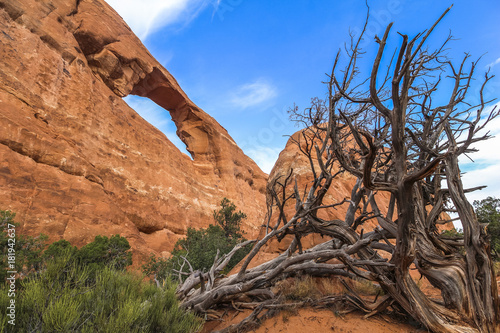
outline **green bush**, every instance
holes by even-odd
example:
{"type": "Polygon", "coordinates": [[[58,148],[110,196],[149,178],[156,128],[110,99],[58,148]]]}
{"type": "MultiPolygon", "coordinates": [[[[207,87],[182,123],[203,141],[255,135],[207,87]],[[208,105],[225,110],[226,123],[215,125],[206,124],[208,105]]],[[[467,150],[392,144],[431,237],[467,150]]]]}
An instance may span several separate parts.
{"type": "Polygon", "coordinates": [[[0,210],[0,253],[1,259],[0,280],[4,282],[7,276],[7,271],[17,271],[20,275],[25,275],[33,271],[39,270],[44,260],[41,255],[43,250],[46,245],[47,236],[42,234],[36,237],[19,234],[18,229],[19,225],[14,222],[15,213],[8,211],[0,210]],[[15,260],[14,267],[9,267],[8,256],[10,250],[15,254],[15,260]]]}
{"type": "Polygon", "coordinates": [[[173,258],[169,259],[161,257],[157,257],[152,253],[150,257],[146,263],[142,265],[142,271],[145,275],[150,277],[155,278],[159,281],[164,281],[169,278],[173,278],[175,280],[179,280],[175,277],[178,275],[173,272],[174,266],[174,262],[173,258]]]}
{"type": "Polygon", "coordinates": [[[458,229],[454,228],[450,230],[445,230],[441,232],[441,235],[447,238],[463,238],[463,231],[462,229],[458,229]]]}
{"type": "MultiPolygon", "coordinates": [[[[206,272],[213,264],[218,250],[219,252],[219,258],[223,255],[228,253],[238,244],[246,240],[242,235],[241,224],[246,215],[240,211],[235,213],[236,207],[227,198],[223,198],[220,204],[221,208],[217,211],[212,212],[217,225],[209,225],[209,228],[196,230],[192,228],[188,228],[186,238],[178,240],[175,245],[170,259],[160,258],[152,255],[147,263],[143,265],[143,272],[149,276],[154,276],[160,281],[170,276],[175,279],[179,278],[177,271],[188,273],[191,271],[189,265],[185,262],[184,257],[188,260],[194,271],[198,270],[206,272]]],[[[233,268],[250,252],[252,245],[248,245],[235,253],[222,273],[227,273],[233,268]]]]}
{"type": "MultiPolygon", "coordinates": [[[[181,309],[175,295],[175,285],[167,280],[161,289],[131,273],[115,269],[109,265],[95,272],[94,278],[90,278],[92,269],[86,265],[79,265],[74,259],[74,255],[68,248],[62,255],[48,259],[45,270],[22,280],[16,296],[16,331],[21,332],[148,332],[195,332],[200,328],[201,320],[193,314],[181,309]]],[[[11,328],[5,311],[0,311],[0,333],[11,328]]],[[[8,305],[7,286],[3,284],[0,293],[0,307],[5,309],[8,305]]]]}
{"type": "Polygon", "coordinates": [[[96,271],[108,267],[122,271],[126,267],[132,264],[132,254],[130,250],[130,246],[127,239],[118,235],[114,235],[109,238],[105,236],[96,236],[94,241],[78,249],[70,244],[67,240],[60,240],[53,243],[47,248],[43,254],[44,260],[56,258],[63,252],[69,256],[70,260],[74,261],[79,265],[86,266],[92,271],[96,271]]]}
{"type": "MultiPolygon", "coordinates": [[[[245,240],[244,238],[228,238],[222,228],[218,226],[211,225],[206,229],[197,230],[189,228],[187,233],[187,237],[178,241],[175,248],[172,252],[173,257],[177,260],[176,265],[182,264],[183,260],[178,258],[185,256],[189,261],[195,270],[208,271],[213,263],[219,249],[219,258],[224,254],[228,253],[239,243],[245,240]]],[[[252,246],[248,246],[237,251],[230,260],[225,270],[227,272],[230,270],[247,255],[252,246]]],[[[185,266],[185,272],[187,267],[185,266]]]]}
{"type": "Polygon", "coordinates": [[[53,243],[44,251],[48,237],[44,234],[37,237],[27,236],[19,233],[17,229],[18,224],[14,222],[15,213],[7,211],[0,210],[0,248],[2,264],[2,269],[0,271],[0,279],[5,280],[8,263],[8,256],[9,248],[15,249],[15,268],[10,270],[14,270],[23,275],[33,272],[39,271],[42,267],[45,260],[59,256],[61,252],[69,253],[70,257],[81,265],[87,265],[97,269],[101,269],[107,266],[120,270],[132,264],[132,255],[129,243],[127,239],[118,235],[114,235],[109,238],[105,236],[96,236],[94,241],[84,246],[80,250],[73,246],[66,240],[60,240],[53,243]],[[16,233],[14,237],[10,237],[8,229],[14,229],[16,233]],[[15,244],[11,242],[15,239],[15,244]]]}
{"type": "Polygon", "coordinates": [[[77,246],[72,246],[70,242],[64,239],[51,243],[46,250],[45,250],[43,255],[45,260],[59,257],[61,253],[66,253],[71,256],[69,257],[74,257],[78,251],[79,250],[75,247],[77,246]]]}
{"type": "Polygon", "coordinates": [[[126,267],[132,264],[132,255],[129,243],[127,239],[118,235],[114,235],[110,238],[103,236],[96,236],[94,241],[82,247],[77,253],[77,257],[81,265],[92,265],[101,268],[105,266],[120,270],[122,270],[126,267]]]}
{"type": "Polygon", "coordinates": [[[241,239],[242,237],[241,224],[242,220],[246,218],[246,214],[240,211],[236,212],[235,213],[236,207],[228,198],[223,198],[220,204],[221,208],[217,211],[214,211],[213,214],[214,219],[219,226],[223,229],[227,238],[232,238],[241,239]]]}
{"type": "Polygon", "coordinates": [[[487,231],[491,238],[491,248],[493,253],[498,257],[500,253],[500,200],[493,197],[487,197],[486,199],[480,200],[475,200],[473,203],[478,220],[479,223],[488,223],[487,231]]]}
{"type": "MultiPolygon", "coordinates": [[[[196,230],[192,228],[188,228],[187,237],[178,241],[175,246],[170,259],[161,258],[151,255],[148,262],[142,266],[143,272],[148,276],[155,276],[160,282],[169,277],[174,279],[178,279],[178,270],[186,273],[190,273],[190,268],[183,258],[187,259],[191,265],[194,271],[198,270],[206,272],[213,264],[219,249],[219,258],[223,255],[229,253],[236,245],[245,239],[231,239],[226,237],[223,229],[218,226],[211,225],[206,229],[196,230]]],[[[233,268],[251,251],[252,244],[238,250],[233,256],[222,273],[227,273],[233,268]]]]}
{"type": "MultiPolygon", "coordinates": [[[[12,247],[9,243],[9,239],[15,239],[16,269],[20,274],[16,275],[15,291],[11,290],[9,282],[0,284],[0,307],[5,310],[0,312],[0,332],[120,332],[196,332],[200,327],[203,321],[192,313],[181,309],[175,295],[176,285],[167,278],[160,288],[123,269],[133,262],[129,243],[125,238],[115,235],[109,238],[104,236],[96,236],[94,241],[78,249],[65,240],[54,242],[44,251],[46,236],[29,237],[18,234],[14,236],[5,230],[17,225],[13,222],[14,214],[6,211],[0,211],[0,222],[3,229],[0,233],[0,248],[2,252],[3,268],[7,268],[7,254],[12,247]],[[15,300],[15,327],[8,322],[12,320],[5,309],[15,300]],[[8,294],[16,293],[14,297],[8,294]]],[[[2,276],[5,282],[7,269],[0,269],[2,276]]]]}

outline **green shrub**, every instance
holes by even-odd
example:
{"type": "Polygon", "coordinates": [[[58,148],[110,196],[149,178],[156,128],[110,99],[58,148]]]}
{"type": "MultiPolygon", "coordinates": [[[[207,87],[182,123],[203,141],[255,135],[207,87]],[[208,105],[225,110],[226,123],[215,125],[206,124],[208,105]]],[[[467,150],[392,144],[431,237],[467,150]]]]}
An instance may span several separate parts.
{"type": "MultiPolygon", "coordinates": [[[[197,230],[189,228],[187,233],[187,237],[178,241],[172,253],[175,260],[176,258],[175,266],[179,267],[183,261],[179,256],[185,256],[189,261],[195,270],[208,271],[213,263],[219,249],[219,257],[230,252],[237,244],[245,239],[239,238],[230,238],[226,237],[225,232],[222,228],[218,226],[211,225],[206,229],[197,230]]],[[[226,271],[230,270],[249,252],[248,248],[237,251],[228,264],[226,271]]]]}
{"type": "Polygon", "coordinates": [[[84,246],[78,251],[77,256],[80,264],[87,265],[92,265],[101,268],[105,266],[111,267],[115,269],[122,270],[127,266],[132,265],[132,255],[129,243],[127,239],[118,235],[114,235],[110,238],[103,236],[96,236],[94,241],[84,246]]]}
{"type": "Polygon", "coordinates": [[[60,240],[53,243],[43,252],[43,260],[48,260],[59,257],[62,252],[67,254],[70,259],[83,266],[88,266],[91,271],[99,270],[108,267],[122,271],[126,267],[132,264],[132,255],[129,243],[127,239],[118,235],[114,235],[109,238],[105,236],[96,236],[93,242],[87,244],[80,249],[73,246],[66,240],[60,240]]]}
{"type": "Polygon", "coordinates": [[[79,250],[75,247],[77,246],[72,246],[70,242],[66,240],[62,239],[51,244],[48,247],[44,252],[44,258],[45,260],[58,257],[62,254],[60,253],[66,253],[71,257],[75,256],[78,251],[79,250]]]}
{"type": "MultiPolygon", "coordinates": [[[[13,221],[15,214],[0,210],[0,222],[3,229],[0,233],[0,248],[2,252],[3,268],[7,267],[7,255],[9,247],[9,239],[15,238],[16,269],[20,274],[16,275],[15,298],[8,294],[12,292],[8,283],[0,284],[0,307],[5,310],[15,299],[15,326],[10,325],[7,311],[0,311],[0,332],[113,332],[196,332],[203,321],[192,313],[181,309],[175,295],[176,285],[166,278],[161,288],[123,269],[133,262],[129,244],[126,238],[115,235],[109,238],[104,236],[96,236],[94,241],[78,249],[65,240],[54,242],[44,251],[46,236],[30,237],[17,234],[12,238],[6,231],[8,226],[17,226],[13,221]]],[[[1,276],[5,281],[7,269],[0,269],[1,276]]]]}
{"type": "Polygon", "coordinates": [[[494,255],[498,258],[500,254],[500,200],[493,197],[487,197],[486,199],[480,200],[475,200],[473,203],[478,220],[479,223],[489,224],[488,225],[487,229],[490,236],[491,245],[491,249],[494,255]]]}
{"type": "Polygon", "coordinates": [[[41,254],[46,244],[47,236],[42,234],[36,237],[28,236],[20,234],[18,229],[19,225],[14,222],[15,213],[8,211],[0,210],[0,255],[1,257],[0,280],[4,282],[7,276],[7,271],[17,271],[20,275],[25,275],[33,271],[39,270],[43,262],[41,254]],[[9,267],[8,256],[7,254],[14,249],[15,259],[14,267],[9,267]],[[13,230],[8,233],[8,229],[13,230]],[[9,237],[11,232],[13,237],[9,237]]]}
{"type": "MultiPolygon", "coordinates": [[[[107,266],[95,272],[95,277],[91,279],[89,266],[77,264],[70,250],[66,250],[62,255],[47,260],[46,269],[39,274],[31,276],[21,281],[16,297],[16,331],[23,332],[39,331],[47,332],[195,332],[200,328],[201,320],[193,314],[179,308],[179,304],[175,296],[175,285],[167,280],[163,287],[159,288],[144,280],[139,276],[107,266]]],[[[0,293],[0,306],[4,308],[8,305],[7,286],[3,284],[0,293]]],[[[0,333],[10,328],[4,310],[0,314],[0,333]]]]}
{"type": "Polygon", "coordinates": [[[441,235],[447,238],[453,238],[451,239],[458,238],[463,238],[463,231],[462,229],[458,229],[454,228],[450,230],[445,230],[441,232],[441,235]]]}
{"type": "Polygon", "coordinates": [[[217,211],[214,211],[213,214],[214,219],[219,226],[223,229],[227,238],[233,238],[240,239],[244,236],[242,236],[241,224],[242,220],[246,218],[246,214],[240,211],[236,212],[235,213],[236,207],[228,198],[223,198],[220,204],[221,208],[217,211]]]}
{"type": "MultiPolygon", "coordinates": [[[[190,270],[189,264],[185,263],[184,257],[188,260],[193,270],[208,271],[213,264],[218,250],[219,252],[219,258],[223,255],[228,253],[238,244],[246,240],[242,235],[241,224],[246,215],[240,211],[235,213],[236,206],[227,199],[223,198],[220,204],[221,208],[213,213],[217,225],[211,225],[207,228],[197,230],[192,228],[188,228],[186,238],[178,240],[175,245],[170,259],[160,258],[152,255],[147,263],[143,265],[143,272],[148,276],[154,276],[160,281],[170,276],[175,279],[178,279],[178,270],[189,274],[190,270]]],[[[227,273],[233,268],[250,252],[252,245],[248,245],[235,253],[222,273],[227,273]]]]}
{"type": "MultiPolygon", "coordinates": [[[[160,282],[169,277],[178,279],[178,270],[186,273],[190,273],[190,268],[183,258],[188,260],[193,270],[208,271],[213,264],[218,250],[219,252],[219,258],[223,255],[229,253],[236,245],[245,239],[231,239],[226,237],[223,229],[218,226],[211,225],[206,229],[196,230],[192,228],[188,228],[187,237],[178,241],[172,253],[172,257],[168,259],[158,257],[151,255],[148,262],[142,266],[143,273],[148,276],[155,276],[160,282]]],[[[252,244],[238,250],[233,256],[222,273],[227,273],[233,268],[250,252],[252,244]]]]}
{"type": "Polygon", "coordinates": [[[150,277],[155,278],[159,281],[164,281],[171,277],[177,280],[175,277],[176,274],[173,273],[174,265],[174,260],[161,257],[157,257],[152,253],[150,257],[146,263],[142,265],[142,271],[145,275],[150,277]]]}

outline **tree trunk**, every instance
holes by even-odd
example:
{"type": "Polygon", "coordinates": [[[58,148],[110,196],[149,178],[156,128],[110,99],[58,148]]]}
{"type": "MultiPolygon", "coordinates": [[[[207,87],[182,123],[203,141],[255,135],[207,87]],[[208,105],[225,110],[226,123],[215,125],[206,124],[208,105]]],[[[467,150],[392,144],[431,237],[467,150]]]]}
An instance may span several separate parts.
{"type": "Polygon", "coordinates": [[[466,268],[466,292],[468,296],[468,303],[466,309],[468,313],[472,318],[476,326],[483,332],[500,332],[498,325],[500,308],[497,287],[490,250],[489,240],[486,233],[485,226],[480,225],[472,207],[465,196],[462,183],[460,176],[460,171],[457,157],[453,154],[449,154],[445,162],[448,189],[453,203],[458,212],[464,231],[464,240],[466,268]]]}

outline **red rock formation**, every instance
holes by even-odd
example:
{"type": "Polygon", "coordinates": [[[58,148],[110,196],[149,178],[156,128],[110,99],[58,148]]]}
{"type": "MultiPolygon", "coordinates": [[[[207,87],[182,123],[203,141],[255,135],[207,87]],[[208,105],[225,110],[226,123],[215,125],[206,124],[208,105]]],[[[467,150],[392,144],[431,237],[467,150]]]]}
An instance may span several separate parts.
{"type": "Polygon", "coordinates": [[[52,241],[64,238],[76,245],[83,245],[99,234],[109,235],[118,233],[128,238],[138,253],[146,254],[152,251],[169,251],[177,238],[185,233],[187,227],[204,227],[213,222],[211,214],[225,195],[249,216],[243,228],[251,235],[256,235],[258,226],[262,223],[266,181],[267,177],[252,160],[243,154],[224,128],[190,101],[170,73],[155,60],[114,10],[102,0],[40,0],[0,0],[0,208],[15,211],[23,231],[33,235],[41,232],[49,235],[52,241]],[[143,119],[120,98],[130,93],[147,97],[169,111],[177,127],[177,133],[192,156],[192,160],[180,151],[159,131],[143,119]]]}
{"type": "MultiPolygon", "coordinates": [[[[293,168],[292,178],[297,180],[299,190],[303,191],[306,187],[310,189],[310,184],[313,180],[313,176],[308,158],[299,149],[296,143],[302,131],[297,131],[288,141],[285,148],[280,154],[278,159],[269,176],[269,184],[274,179],[278,177],[285,178],[293,168]]],[[[325,196],[323,204],[328,205],[339,203],[346,199],[350,198],[352,189],[356,182],[356,178],[350,174],[346,173],[342,173],[335,178],[325,196]]],[[[293,237],[288,235],[280,243],[275,239],[270,240],[266,247],[263,248],[263,252],[253,265],[263,262],[273,257],[271,253],[275,254],[280,253],[287,249],[293,237]]],[[[348,202],[335,208],[323,209],[318,212],[318,216],[326,220],[332,220],[337,219],[344,220],[348,207],[348,202]]],[[[382,213],[386,214],[389,206],[390,194],[386,192],[377,192],[376,197],[377,203],[382,213]]],[[[319,234],[313,234],[302,239],[302,244],[306,249],[325,241],[319,234]]],[[[363,228],[366,233],[371,231],[378,226],[376,219],[370,219],[357,228],[359,233],[363,228]]],[[[295,212],[295,201],[290,200],[285,207],[285,212],[290,218],[295,212]]],[[[441,230],[449,230],[453,228],[452,222],[440,226],[441,230]]],[[[293,193],[293,181],[291,186],[287,189],[287,197],[293,193]]],[[[277,212],[272,219],[272,225],[277,220],[277,212]]],[[[264,230],[261,230],[260,238],[264,237],[264,230]]],[[[333,174],[338,170],[338,166],[334,167],[333,174]]],[[[315,159],[315,166],[318,171],[319,167],[315,159]]],[[[442,218],[450,219],[447,216],[442,218]]],[[[305,145],[301,148],[305,149],[305,145]]]]}
{"type": "MultiPolygon", "coordinates": [[[[284,149],[280,154],[278,159],[269,176],[269,182],[278,177],[286,177],[293,168],[292,179],[297,179],[298,187],[302,192],[305,187],[309,188],[313,177],[309,161],[307,157],[300,151],[295,141],[298,139],[302,131],[298,131],[289,139],[284,149]]],[[[349,198],[352,190],[356,182],[356,178],[348,173],[344,173],[337,176],[324,198],[324,204],[328,205],[341,202],[345,198],[349,198]]],[[[318,212],[320,217],[328,220],[339,219],[344,219],[348,207],[347,203],[334,209],[323,209],[318,212]]],[[[292,239],[292,236],[288,236],[280,242],[275,239],[271,240],[264,250],[267,253],[279,253],[286,250],[292,239]]],[[[314,234],[302,239],[303,246],[307,248],[325,241],[319,234],[314,234]]],[[[288,202],[285,208],[285,213],[291,217],[295,212],[295,203],[293,200],[288,202]]],[[[363,228],[371,230],[377,225],[369,220],[363,228]]],[[[381,207],[388,207],[389,196],[383,196],[381,207]]],[[[293,191],[293,183],[287,190],[287,195],[291,195],[293,191]]],[[[264,260],[259,258],[258,262],[264,260]]],[[[264,235],[261,230],[261,237],[264,235]]],[[[319,170],[319,165],[315,165],[319,170]]]]}

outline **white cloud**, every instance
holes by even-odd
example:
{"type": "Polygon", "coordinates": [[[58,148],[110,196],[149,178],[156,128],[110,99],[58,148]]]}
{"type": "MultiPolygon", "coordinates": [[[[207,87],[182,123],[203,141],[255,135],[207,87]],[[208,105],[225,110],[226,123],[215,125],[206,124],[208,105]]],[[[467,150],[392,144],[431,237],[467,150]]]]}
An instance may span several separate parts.
{"type": "Polygon", "coordinates": [[[266,80],[261,78],[253,82],[242,85],[236,89],[230,98],[230,103],[235,107],[243,109],[249,107],[258,105],[268,101],[272,99],[277,95],[276,88],[270,83],[266,80]]]}
{"type": "MultiPolygon", "coordinates": [[[[474,200],[482,200],[489,196],[500,198],[500,116],[490,122],[482,132],[477,135],[483,135],[488,131],[493,138],[473,144],[472,147],[480,151],[468,155],[470,159],[462,155],[459,159],[460,168],[463,173],[462,180],[464,189],[472,188],[480,186],[487,186],[486,188],[465,194],[471,205],[474,200]]],[[[462,228],[460,221],[454,222],[456,228],[462,228]]],[[[494,106],[485,110],[484,115],[488,114],[494,106]]],[[[496,103],[496,111],[500,107],[500,103],[496,103]]],[[[458,214],[449,214],[453,217],[458,217],[458,214]]],[[[444,181],[442,187],[447,187],[444,181]]]]}
{"type": "MultiPolygon", "coordinates": [[[[500,198],[500,164],[494,164],[483,168],[474,170],[465,173],[462,178],[462,181],[464,189],[472,188],[486,185],[487,187],[483,189],[468,193],[466,193],[466,197],[471,204],[476,200],[481,200],[487,198],[488,196],[500,198]]],[[[456,229],[463,229],[461,222],[457,220],[453,222],[456,229]]],[[[458,217],[458,213],[453,213],[449,215],[453,218],[458,217]]],[[[442,186],[446,187],[445,182],[442,186]]]]}
{"type": "Polygon", "coordinates": [[[266,173],[269,174],[274,166],[282,149],[283,148],[276,148],[261,146],[250,148],[245,150],[245,153],[256,162],[259,167],[266,173]]]}
{"type": "MultiPolygon", "coordinates": [[[[499,151],[500,143],[500,117],[497,117],[488,123],[483,131],[478,134],[478,136],[483,135],[487,132],[493,137],[487,140],[478,142],[472,145],[471,147],[480,150],[469,155],[470,159],[464,156],[460,158],[460,162],[463,167],[461,168],[467,170],[476,169],[482,166],[488,166],[494,164],[500,163],[500,155],[499,151]]],[[[496,110],[498,111],[500,107],[500,103],[496,103],[496,110]]],[[[494,106],[487,109],[485,114],[488,114],[494,106]]]]}
{"type": "Polygon", "coordinates": [[[140,1],[134,0],[106,0],[122,17],[140,39],[145,40],[147,36],[163,27],[175,24],[187,24],[199,14],[210,2],[209,0],[144,0],[140,1]]]}
{"type": "MultiPolygon", "coordinates": [[[[459,161],[461,170],[465,172],[462,179],[464,189],[487,185],[486,188],[465,194],[471,204],[474,200],[481,200],[489,196],[500,198],[500,154],[499,150],[500,144],[500,118],[496,118],[488,124],[483,132],[489,131],[493,138],[485,141],[481,141],[471,146],[479,150],[479,151],[469,155],[471,159],[464,156],[460,157],[459,161]]],[[[455,224],[456,227],[461,228],[461,224],[458,220],[455,224]]],[[[492,110],[490,109],[486,110],[485,114],[492,110]]],[[[497,103],[497,108],[500,107],[500,103],[497,103]]],[[[458,215],[452,214],[453,218],[458,215]]]]}
{"type": "Polygon", "coordinates": [[[486,64],[486,68],[491,68],[500,63],[500,58],[497,58],[495,61],[487,65],[486,64]]]}
{"type": "Polygon", "coordinates": [[[475,200],[480,200],[485,198],[489,196],[500,198],[500,164],[493,164],[484,168],[471,171],[467,172],[463,175],[462,180],[464,188],[471,188],[484,185],[488,186],[484,189],[465,194],[471,203],[475,200]]]}

